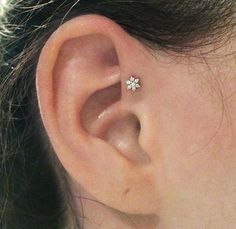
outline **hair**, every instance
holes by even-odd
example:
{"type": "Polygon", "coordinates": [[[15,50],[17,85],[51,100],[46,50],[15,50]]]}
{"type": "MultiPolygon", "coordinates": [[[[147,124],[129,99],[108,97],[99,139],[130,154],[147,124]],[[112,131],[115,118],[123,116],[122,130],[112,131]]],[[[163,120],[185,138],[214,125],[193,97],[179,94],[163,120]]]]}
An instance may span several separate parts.
{"type": "Polygon", "coordinates": [[[28,0],[3,1],[0,6],[0,228],[42,228],[46,229],[67,228],[69,214],[73,223],[73,228],[83,228],[83,213],[78,214],[74,205],[74,197],[70,188],[70,181],[69,177],[57,158],[51,146],[41,120],[37,100],[35,82],[35,71],[40,51],[48,38],[62,23],[76,16],[93,13],[105,16],[115,21],[131,35],[135,37],[152,50],[156,51],[161,50],[176,53],[187,53],[192,50],[218,43],[226,39],[234,37],[236,20],[235,16],[236,10],[236,0],[230,0],[115,0],[40,0],[34,1],[28,0]]]}

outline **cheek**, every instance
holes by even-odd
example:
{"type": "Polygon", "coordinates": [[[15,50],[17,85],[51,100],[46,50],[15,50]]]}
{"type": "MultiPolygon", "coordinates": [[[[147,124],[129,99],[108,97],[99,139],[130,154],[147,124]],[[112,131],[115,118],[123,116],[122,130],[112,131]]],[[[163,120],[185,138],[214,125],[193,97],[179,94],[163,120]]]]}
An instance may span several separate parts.
{"type": "MultiPolygon", "coordinates": [[[[208,147],[213,143],[222,122],[222,113],[223,109],[221,101],[217,94],[212,93],[211,95],[205,96],[198,91],[200,91],[197,85],[194,85],[193,80],[188,76],[181,79],[173,79],[167,82],[165,87],[159,93],[154,113],[159,115],[156,120],[159,124],[153,125],[159,128],[155,132],[159,140],[158,151],[156,151],[160,154],[162,170],[172,183],[190,184],[191,181],[194,185],[202,172],[200,171],[209,166],[210,157],[213,155],[210,155],[208,147]]],[[[205,85],[205,87],[209,87],[209,85],[205,85]]]]}
{"type": "Polygon", "coordinates": [[[222,121],[222,117],[223,107],[220,100],[217,96],[205,98],[200,96],[197,90],[190,84],[185,83],[186,88],[172,87],[165,91],[169,96],[163,97],[163,103],[161,107],[160,116],[160,121],[164,142],[176,151],[189,155],[199,151],[210,143],[212,139],[218,131],[222,121]]]}

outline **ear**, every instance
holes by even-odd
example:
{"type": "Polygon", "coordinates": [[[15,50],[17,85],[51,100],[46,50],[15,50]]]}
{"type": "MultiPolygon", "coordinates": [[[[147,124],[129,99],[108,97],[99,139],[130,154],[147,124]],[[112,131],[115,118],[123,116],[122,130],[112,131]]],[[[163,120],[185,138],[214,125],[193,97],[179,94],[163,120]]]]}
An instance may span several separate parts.
{"type": "Polygon", "coordinates": [[[36,77],[37,92],[40,110],[44,125],[55,152],[66,170],[72,177],[99,201],[111,207],[124,212],[148,214],[155,212],[158,205],[156,200],[155,173],[151,155],[145,149],[145,144],[148,140],[148,136],[141,127],[145,124],[145,115],[142,109],[142,100],[147,92],[144,88],[145,84],[144,74],[148,73],[146,65],[150,61],[150,55],[140,42],[133,38],[118,25],[106,17],[95,15],[85,15],[73,19],[65,23],[53,33],[43,48],[39,59],[36,77]],[[142,87],[135,91],[127,90],[126,80],[132,75],[140,78],[142,87]]]}

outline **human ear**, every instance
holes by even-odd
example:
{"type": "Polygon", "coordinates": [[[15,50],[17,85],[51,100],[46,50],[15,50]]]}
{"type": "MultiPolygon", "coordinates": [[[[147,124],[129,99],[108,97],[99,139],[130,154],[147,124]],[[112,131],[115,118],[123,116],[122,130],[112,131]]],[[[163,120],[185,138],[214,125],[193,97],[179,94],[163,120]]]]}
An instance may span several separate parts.
{"type": "Polygon", "coordinates": [[[146,120],[142,104],[142,100],[148,92],[144,90],[145,82],[144,76],[147,72],[145,68],[146,62],[150,61],[148,52],[141,43],[132,37],[118,25],[106,17],[95,15],[84,15],[73,19],[60,26],[50,37],[43,48],[39,59],[36,76],[37,92],[40,110],[44,126],[55,152],[67,172],[81,185],[99,201],[117,210],[129,213],[150,214],[156,211],[158,200],[156,199],[155,172],[152,163],[152,157],[146,149],[144,143],[148,141],[148,135],[144,128],[146,120]],[[141,86],[134,92],[127,89],[126,81],[131,75],[140,78],[141,86]]]}

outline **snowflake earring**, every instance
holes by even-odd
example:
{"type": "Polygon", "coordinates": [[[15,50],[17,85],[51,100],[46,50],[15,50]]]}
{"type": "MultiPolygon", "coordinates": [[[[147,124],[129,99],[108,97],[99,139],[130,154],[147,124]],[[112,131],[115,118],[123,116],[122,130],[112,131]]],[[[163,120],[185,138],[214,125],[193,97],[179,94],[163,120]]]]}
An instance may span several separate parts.
{"type": "Polygon", "coordinates": [[[140,80],[138,78],[134,78],[132,75],[129,80],[126,81],[127,86],[127,90],[132,90],[134,92],[139,88],[141,87],[139,83],[140,80]]]}

